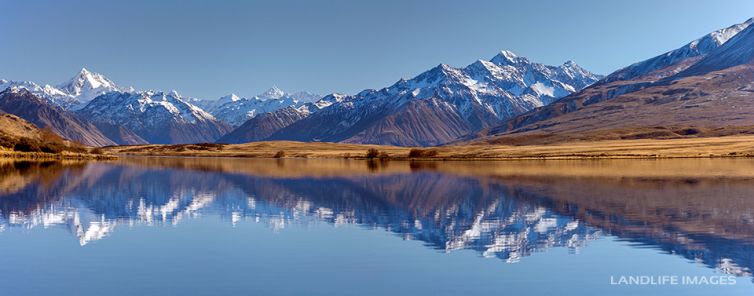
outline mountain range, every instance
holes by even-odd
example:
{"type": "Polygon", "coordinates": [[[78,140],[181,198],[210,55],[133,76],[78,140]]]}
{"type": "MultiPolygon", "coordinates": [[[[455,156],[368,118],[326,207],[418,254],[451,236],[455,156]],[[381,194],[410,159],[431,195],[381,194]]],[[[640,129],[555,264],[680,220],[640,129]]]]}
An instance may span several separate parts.
{"type": "Polygon", "coordinates": [[[302,91],[290,94],[276,87],[273,87],[263,93],[250,98],[240,97],[234,94],[230,94],[222,97],[216,100],[194,100],[193,103],[212,114],[218,119],[228,124],[233,127],[237,127],[249,120],[259,115],[287,107],[297,108],[304,104],[318,100],[321,96],[311,93],[302,91]]]}
{"type": "Polygon", "coordinates": [[[91,72],[83,67],[81,71],[68,81],[60,84],[58,86],[42,85],[29,81],[10,81],[0,79],[0,90],[15,86],[25,88],[38,97],[46,99],[52,103],[66,109],[80,109],[97,96],[114,91],[134,91],[134,88],[122,88],[101,74],[91,72]]]}
{"type": "MultiPolygon", "coordinates": [[[[379,90],[366,90],[354,95],[331,94],[323,97],[307,92],[287,93],[275,87],[259,95],[247,98],[232,94],[213,100],[182,97],[177,92],[143,91],[121,87],[103,75],[83,69],[69,81],[56,87],[28,82],[2,81],[0,88],[25,88],[40,108],[54,109],[60,116],[87,123],[77,133],[86,132],[97,136],[73,136],[59,128],[54,129],[65,137],[92,146],[120,144],[175,144],[219,141],[231,143],[265,140],[334,141],[419,146],[440,145],[456,140],[462,136],[499,125],[506,120],[536,107],[542,106],[591,84],[602,77],[583,69],[570,60],[559,67],[536,63],[504,50],[489,61],[480,60],[462,69],[442,64],[409,80],[402,79],[393,85],[379,90]]],[[[48,121],[27,118],[41,127],[51,126],[48,121]]],[[[6,111],[24,117],[22,110],[6,111]]]]}
{"type": "Polygon", "coordinates": [[[552,66],[536,63],[507,51],[503,51],[488,61],[480,60],[464,68],[455,68],[442,64],[408,80],[402,79],[391,86],[377,90],[369,89],[350,96],[326,96],[322,100],[301,108],[291,107],[278,110],[264,117],[246,123],[219,141],[231,143],[265,140],[319,141],[410,146],[429,146],[445,144],[470,134],[499,125],[507,120],[536,107],[543,106],[593,83],[602,77],[585,70],[571,61],[559,66],[552,66]]]}
{"type": "Polygon", "coordinates": [[[0,100],[0,112],[14,114],[33,123],[40,128],[48,127],[65,138],[92,146],[102,146],[122,144],[171,144],[213,142],[247,120],[259,114],[290,106],[297,106],[319,99],[318,95],[307,92],[287,93],[276,87],[249,99],[231,95],[215,100],[206,100],[183,97],[176,92],[142,91],[122,87],[101,74],[83,69],[68,81],[57,86],[42,85],[29,81],[18,81],[0,80],[0,90],[15,90],[4,92],[0,100]],[[211,110],[222,119],[218,119],[204,109],[211,110]]]}
{"type": "Polygon", "coordinates": [[[749,133],[750,127],[754,125],[754,108],[751,103],[754,87],[752,83],[754,76],[752,58],[754,47],[754,18],[746,22],[713,32],[682,47],[616,71],[597,83],[547,106],[541,107],[524,114],[489,132],[489,136],[483,140],[498,143],[515,143],[585,139],[668,138],[690,136],[717,136],[742,133],[749,133]]]}
{"type": "Polygon", "coordinates": [[[206,142],[235,143],[274,140],[317,141],[408,146],[435,146],[469,141],[516,144],[551,142],[585,139],[614,139],[716,136],[747,133],[754,124],[754,110],[750,103],[752,92],[754,37],[754,18],[745,22],[712,32],[679,48],[620,69],[606,76],[591,73],[571,61],[555,66],[537,63],[508,51],[502,51],[489,60],[479,60],[463,68],[441,64],[410,79],[401,79],[392,85],[379,89],[368,89],[352,95],[332,94],[321,96],[306,92],[288,93],[276,87],[256,96],[244,97],[232,94],[213,100],[184,97],[173,91],[139,90],[121,87],[103,75],[83,69],[69,81],[53,86],[27,81],[0,81],[0,111],[18,116],[40,127],[48,127],[65,138],[93,146],[154,143],[173,144],[206,142]]]}

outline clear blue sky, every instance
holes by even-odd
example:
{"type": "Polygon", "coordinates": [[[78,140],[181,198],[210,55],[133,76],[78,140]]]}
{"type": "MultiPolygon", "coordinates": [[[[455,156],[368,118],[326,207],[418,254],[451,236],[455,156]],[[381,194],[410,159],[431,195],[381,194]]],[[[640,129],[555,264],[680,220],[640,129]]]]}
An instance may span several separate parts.
{"type": "Polygon", "coordinates": [[[682,45],[708,32],[754,17],[754,0],[731,1],[645,0],[619,1],[592,0],[576,1],[413,1],[407,0],[357,1],[353,0],[249,1],[136,0],[120,1],[0,0],[2,37],[0,44],[0,78],[56,84],[71,77],[83,66],[106,75],[121,85],[145,89],[177,90],[188,97],[215,98],[231,92],[244,96],[256,95],[275,84],[287,91],[306,90],[324,94],[332,92],[354,93],[366,88],[382,88],[404,77],[412,77],[440,63],[463,67],[478,59],[488,59],[504,48],[540,62],[557,65],[571,59],[588,69],[602,74],[682,45]]]}

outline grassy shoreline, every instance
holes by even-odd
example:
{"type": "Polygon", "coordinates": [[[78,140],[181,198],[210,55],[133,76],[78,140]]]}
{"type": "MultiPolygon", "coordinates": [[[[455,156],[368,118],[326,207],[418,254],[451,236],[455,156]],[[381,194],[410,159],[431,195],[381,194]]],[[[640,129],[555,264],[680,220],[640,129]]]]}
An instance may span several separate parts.
{"type": "Polygon", "coordinates": [[[61,153],[29,152],[5,151],[0,151],[0,158],[4,159],[21,160],[110,160],[117,159],[116,155],[97,154],[81,153],[71,153],[67,152],[61,153]]]}
{"type": "Polygon", "coordinates": [[[378,151],[372,155],[375,159],[406,160],[524,160],[561,159],[566,160],[589,159],[652,159],[675,158],[743,158],[754,157],[754,135],[698,138],[583,141],[541,145],[500,145],[486,144],[456,145],[426,148],[419,148],[373,145],[349,144],[316,142],[312,143],[285,141],[256,142],[241,144],[204,144],[115,146],[102,148],[103,155],[166,156],[204,157],[282,158],[367,159],[367,151],[371,149],[378,151]]]}

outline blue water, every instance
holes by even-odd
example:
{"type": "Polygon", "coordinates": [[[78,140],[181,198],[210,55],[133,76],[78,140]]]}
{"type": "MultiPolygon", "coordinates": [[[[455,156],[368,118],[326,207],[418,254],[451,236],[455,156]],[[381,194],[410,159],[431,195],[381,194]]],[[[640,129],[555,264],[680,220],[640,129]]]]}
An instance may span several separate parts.
{"type": "Polygon", "coordinates": [[[260,160],[220,160],[173,159],[82,163],[0,163],[0,295],[452,295],[471,294],[582,295],[750,295],[754,290],[750,271],[754,264],[750,199],[754,197],[754,183],[748,180],[717,178],[694,180],[626,178],[526,177],[461,174],[429,165],[342,163],[260,160]],[[638,285],[611,285],[620,276],[731,278],[736,284],[638,285]]]}

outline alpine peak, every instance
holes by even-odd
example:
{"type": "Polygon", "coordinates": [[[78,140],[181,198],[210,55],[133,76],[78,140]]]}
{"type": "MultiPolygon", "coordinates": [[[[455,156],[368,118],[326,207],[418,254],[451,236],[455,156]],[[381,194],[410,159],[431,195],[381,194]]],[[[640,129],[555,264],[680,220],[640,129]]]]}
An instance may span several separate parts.
{"type": "Polygon", "coordinates": [[[263,93],[259,95],[260,98],[267,99],[278,99],[286,95],[286,93],[282,90],[276,86],[274,86],[267,90],[263,93]]]}
{"type": "Polygon", "coordinates": [[[489,61],[493,63],[500,66],[512,65],[517,64],[528,61],[529,60],[523,57],[520,57],[514,53],[508,50],[503,50],[489,61]]]}

